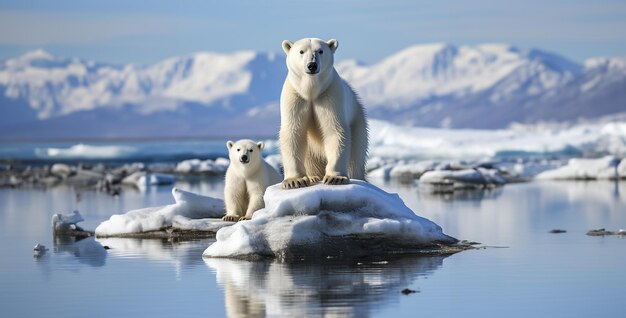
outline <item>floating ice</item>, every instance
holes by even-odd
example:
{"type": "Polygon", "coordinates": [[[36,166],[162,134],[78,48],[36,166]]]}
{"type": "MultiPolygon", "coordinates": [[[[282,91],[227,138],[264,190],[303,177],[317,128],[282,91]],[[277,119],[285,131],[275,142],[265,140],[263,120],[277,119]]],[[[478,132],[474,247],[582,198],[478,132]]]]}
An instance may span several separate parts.
{"type": "Polygon", "coordinates": [[[145,232],[158,231],[172,226],[175,218],[201,219],[204,218],[217,218],[223,216],[225,212],[223,200],[206,196],[200,195],[174,188],[173,187],[172,192],[175,200],[174,204],[158,207],[151,207],[130,211],[124,214],[112,215],[110,219],[100,224],[95,231],[96,235],[101,237],[112,236],[121,236],[145,232]]]}
{"type": "MultiPolygon", "coordinates": [[[[620,177],[618,173],[620,164],[620,160],[612,156],[604,156],[606,157],[595,159],[570,159],[567,165],[561,167],[553,170],[549,170],[541,173],[536,176],[537,179],[570,180],[610,179],[616,179],[620,177]]],[[[626,177],[626,175],[622,175],[621,177],[626,177]]]]}
{"type": "Polygon", "coordinates": [[[451,170],[438,170],[425,172],[419,180],[420,185],[430,186],[434,188],[434,190],[441,191],[469,188],[482,188],[507,184],[507,179],[494,169],[474,168],[475,169],[451,170]]]}
{"type": "Polygon", "coordinates": [[[206,159],[208,160],[193,159],[185,160],[177,164],[174,171],[178,173],[190,174],[197,173],[213,173],[215,174],[224,173],[227,169],[230,162],[227,158],[217,158],[216,160],[206,159]]]}
{"type": "Polygon", "coordinates": [[[120,183],[134,186],[140,189],[148,187],[152,185],[169,185],[173,184],[176,180],[173,176],[165,174],[159,173],[148,173],[144,171],[136,171],[123,179],[120,183]]]}
{"type": "Polygon", "coordinates": [[[458,240],[444,234],[439,226],[428,219],[418,216],[405,205],[397,194],[390,194],[366,182],[352,179],[350,185],[330,186],[321,184],[294,190],[284,190],[278,184],[267,188],[264,198],[266,207],[254,213],[252,220],[239,222],[232,226],[220,229],[217,233],[217,241],[206,249],[203,255],[209,257],[241,257],[272,256],[280,258],[298,257],[304,255],[368,255],[377,253],[407,250],[415,251],[432,247],[437,243],[454,243],[458,240]]]}
{"type": "Polygon", "coordinates": [[[68,215],[63,215],[59,213],[52,215],[52,227],[55,234],[67,232],[72,231],[82,231],[82,229],[76,224],[85,220],[78,211],[73,211],[73,213],[68,215]]]}
{"type": "Polygon", "coordinates": [[[35,245],[33,249],[33,256],[37,258],[43,256],[48,250],[49,249],[45,246],[39,243],[35,245]]]}
{"type": "Polygon", "coordinates": [[[602,124],[582,124],[567,128],[553,129],[514,129],[486,130],[462,129],[442,129],[398,126],[384,121],[370,120],[370,157],[376,157],[405,159],[409,158],[432,159],[444,158],[449,159],[461,159],[465,160],[487,158],[504,157],[552,156],[556,155],[579,156],[587,154],[607,153],[619,156],[626,156],[626,122],[622,122],[602,124]]]}

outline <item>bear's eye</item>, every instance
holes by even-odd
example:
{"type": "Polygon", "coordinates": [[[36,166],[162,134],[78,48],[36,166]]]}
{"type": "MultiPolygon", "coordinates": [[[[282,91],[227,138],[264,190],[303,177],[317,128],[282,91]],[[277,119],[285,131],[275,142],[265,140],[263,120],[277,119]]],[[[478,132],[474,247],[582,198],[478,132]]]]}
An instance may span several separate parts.
{"type": "Polygon", "coordinates": [[[319,54],[323,54],[323,50],[319,50],[318,54],[319,52],[319,54]]]}
{"type": "Polygon", "coordinates": [[[249,152],[253,152],[253,149],[250,149],[249,152]]]}
{"type": "Polygon", "coordinates": [[[238,147],[237,151],[239,152],[240,150],[238,147]]]}
{"type": "Polygon", "coordinates": [[[304,54],[304,51],[302,50],[299,51],[300,54],[304,54]]]}

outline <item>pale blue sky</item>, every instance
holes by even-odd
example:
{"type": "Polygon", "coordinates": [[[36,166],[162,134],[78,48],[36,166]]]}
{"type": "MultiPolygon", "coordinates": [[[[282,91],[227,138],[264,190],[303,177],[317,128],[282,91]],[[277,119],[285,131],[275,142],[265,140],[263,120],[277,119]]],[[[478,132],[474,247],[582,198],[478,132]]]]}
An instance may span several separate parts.
{"type": "Polygon", "coordinates": [[[337,59],[353,58],[369,63],[376,62],[388,55],[415,44],[441,42],[456,44],[509,43],[522,48],[539,48],[556,52],[577,61],[596,56],[626,56],[626,0],[569,1],[555,0],[499,1],[495,0],[381,1],[360,0],[332,1],[321,0],[313,1],[223,1],[156,0],[150,1],[122,0],[93,1],[69,0],[0,0],[0,59],[15,56],[29,49],[43,48],[56,55],[78,57],[113,63],[152,63],[167,57],[202,51],[232,52],[239,50],[251,50],[281,52],[280,44],[283,39],[296,39],[304,37],[337,38],[340,43],[337,59]]]}

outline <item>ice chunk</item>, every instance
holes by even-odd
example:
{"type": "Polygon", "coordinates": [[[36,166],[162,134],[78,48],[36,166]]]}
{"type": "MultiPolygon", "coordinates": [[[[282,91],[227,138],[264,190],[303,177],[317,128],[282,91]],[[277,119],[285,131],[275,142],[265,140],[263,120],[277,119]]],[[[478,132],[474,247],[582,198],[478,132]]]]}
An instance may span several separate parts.
{"type": "Polygon", "coordinates": [[[124,214],[112,215],[110,219],[102,223],[97,227],[95,232],[97,236],[116,236],[161,230],[172,226],[174,218],[178,216],[190,219],[213,218],[224,216],[224,201],[219,199],[200,195],[174,188],[173,187],[172,193],[175,200],[174,204],[158,207],[151,207],[130,211],[124,214]]]}
{"type": "Polygon", "coordinates": [[[536,176],[537,179],[543,179],[564,180],[568,179],[573,180],[606,179],[614,179],[618,178],[618,167],[621,161],[612,156],[604,156],[606,157],[595,159],[570,159],[567,165],[553,170],[549,170],[541,173],[536,176]]]}
{"type": "Polygon", "coordinates": [[[205,250],[204,256],[213,257],[254,257],[259,255],[283,258],[299,257],[306,255],[361,255],[431,247],[436,243],[455,243],[457,240],[443,233],[441,227],[429,220],[417,215],[406,206],[397,194],[390,194],[366,182],[358,180],[351,180],[351,184],[339,186],[330,186],[321,184],[294,190],[284,190],[278,184],[267,188],[264,198],[266,207],[254,213],[252,220],[239,222],[232,226],[223,228],[217,232],[216,241],[205,250]]]}
{"type": "Polygon", "coordinates": [[[439,191],[443,191],[459,189],[474,188],[483,188],[507,184],[506,178],[500,174],[498,170],[494,169],[474,168],[475,169],[451,170],[441,170],[429,171],[423,174],[419,181],[420,185],[433,187],[434,190],[439,191]]]}
{"type": "Polygon", "coordinates": [[[185,160],[177,164],[174,172],[187,174],[200,173],[204,173],[217,174],[224,173],[227,169],[229,164],[229,160],[225,158],[218,158],[215,160],[208,159],[203,161],[199,159],[195,159],[185,160]]]}
{"type": "Polygon", "coordinates": [[[137,171],[124,178],[121,182],[124,184],[135,186],[140,189],[148,187],[152,185],[169,185],[173,184],[176,180],[173,176],[165,174],[157,173],[147,173],[143,171],[137,171]]]}
{"type": "Polygon", "coordinates": [[[45,246],[39,243],[35,245],[33,249],[34,254],[33,255],[35,258],[43,256],[48,250],[49,249],[45,246]]]}
{"type": "Polygon", "coordinates": [[[68,215],[63,215],[59,213],[52,215],[52,226],[54,234],[72,231],[82,231],[82,229],[76,225],[78,223],[84,221],[83,217],[81,215],[78,211],[73,211],[73,213],[68,215]]]}

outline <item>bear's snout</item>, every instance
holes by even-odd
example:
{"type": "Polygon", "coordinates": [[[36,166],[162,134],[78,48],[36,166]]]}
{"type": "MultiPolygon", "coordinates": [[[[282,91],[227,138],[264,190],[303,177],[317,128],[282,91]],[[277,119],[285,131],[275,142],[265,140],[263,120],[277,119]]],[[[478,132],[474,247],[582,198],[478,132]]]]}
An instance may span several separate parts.
{"type": "Polygon", "coordinates": [[[316,74],[318,71],[318,64],[315,62],[311,62],[307,64],[307,68],[309,72],[307,73],[312,74],[316,74]]]}
{"type": "Polygon", "coordinates": [[[244,163],[248,163],[249,161],[249,157],[246,155],[242,155],[240,158],[240,162],[244,163]]]}

